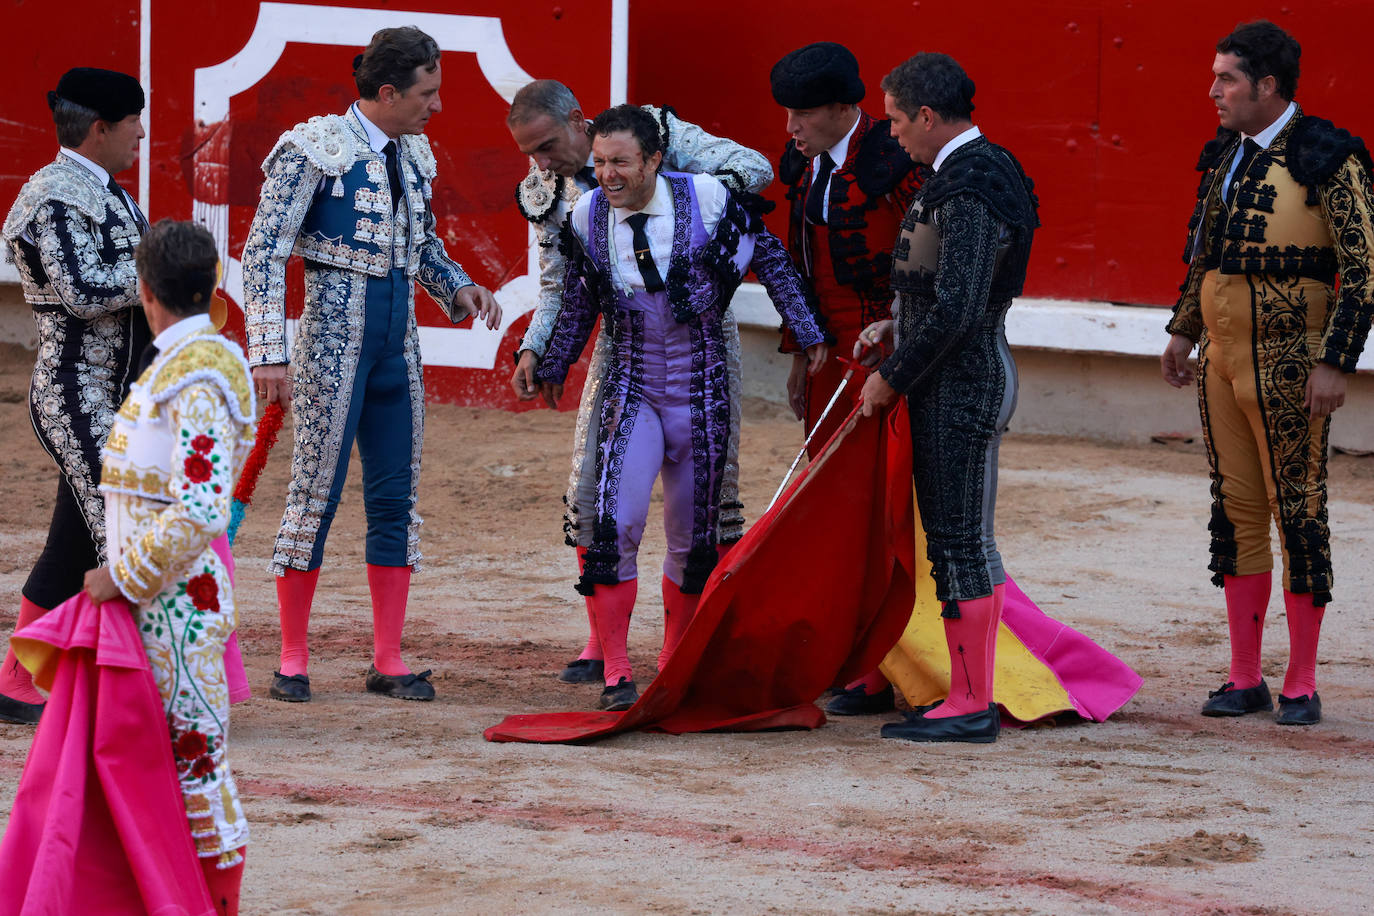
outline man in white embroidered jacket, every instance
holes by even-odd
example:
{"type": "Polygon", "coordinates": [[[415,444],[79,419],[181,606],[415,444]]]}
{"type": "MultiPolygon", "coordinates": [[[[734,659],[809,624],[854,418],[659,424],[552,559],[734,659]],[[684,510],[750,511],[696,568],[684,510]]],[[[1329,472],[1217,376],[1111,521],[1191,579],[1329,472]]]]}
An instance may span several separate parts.
{"type": "Polygon", "coordinates": [[[345,114],[313,118],[285,133],[265,162],[266,179],[243,257],[246,323],[250,362],[260,398],[292,404],[295,442],[287,505],[273,555],[282,630],[281,661],[270,692],[274,698],[295,702],[309,700],[307,626],[326,537],[339,500],[354,439],[359,443],[368,526],[366,557],[374,620],[374,658],[365,682],[367,690],[400,699],[432,700],[429,672],[412,673],[401,658],[400,647],[410,576],[420,559],[416,500],[423,434],[424,392],[414,306],[414,282],[418,281],[456,323],[474,314],[492,328],[500,324],[500,308],[449,256],[436,233],[431,201],[436,165],[423,129],[440,107],[440,50],[432,38],[415,27],[381,29],[353,65],[360,98],[345,114]],[[284,324],[285,267],[293,250],[305,260],[306,290],[304,310],[288,360],[284,324]]]}
{"type": "MultiPolygon", "coordinates": [[[[16,628],[21,628],[80,591],[84,572],[105,560],[104,507],[98,490],[100,458],[115,412],[127,393],[140,356],[151,337],[139,300],[133,254],[147,223],[136,204],[113,178],[135,162],[144,132],[140,120],[145,94],[135,77],[109,70],[79,67],[66,72],[48,98],[61,151],[23,186],[5,221],[1,238],[19,273],[25,300],[33,310],[39,345],[28,398],[34,429],[61,475],[47,541],[24,586],[16,628]]],[[[44,701],[10,651],[0,670],[0,722],[37,723],[44,701]]]]}
{"type": "MultiPolygon", "coordinates": [[[[539,392],[533,375],[546,350],[562,300],[567,260],[560,247],[560,235],[574,206],[584,193],[598,187],[593,169],[591,125],[570,88],[555,80],[541,79],[525,85],[514,97],[506,123],[519,149],[531,159],[530,172],[517,188],[516,199],[522,213],[534,226],[539,249],[540,287],[535,311],[520,345],[511,385],[520,399],[533,399],[539,392]]],[[[751,199],[771,183],[774,171],[766,156],[726,138],[715,136],[678,117],[670,107],[641,106],[657,121],[662,139],[664,170],[715,176],[735,195],[751,199]]],[[[598,334],[581,399],[567,495],[566,540],[582,552],[590,532],[579,532],[579,512],[591,494],[600,395],[609,345],[604,335],[598,334]]],[[[744,520],[738,494],[738,451],[740,384],[739,340],[733,310],[725,311],[723,328],[727,350],[726,366],[731,393],[731,430],[721,488],[719,546],[722,553],[743,535],[744,520]]],[[[601,683],[605,669],[595,625],[589,620],[590,637],[582,653],[561,672],[560,679],[572,683],[601,683]]],[[[561,386],[545,385],[542,396],[551,404],[561,395],[561,386]]]]}

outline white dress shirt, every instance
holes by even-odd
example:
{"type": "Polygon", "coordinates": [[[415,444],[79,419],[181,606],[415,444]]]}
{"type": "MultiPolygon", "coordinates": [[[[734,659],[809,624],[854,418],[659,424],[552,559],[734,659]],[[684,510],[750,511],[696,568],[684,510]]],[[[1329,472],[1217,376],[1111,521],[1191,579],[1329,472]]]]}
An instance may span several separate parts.
{"type": "Polygon", "coordinates": [[[973,126],[949,140],[940,150],[932,164],[932,171],[938,171],[943,162],[955,151],[962,146],[981,136],[981,131],[977,126],[973,126]]]}
{"type": "Polygon", "coordinates": [[[1229,187],[1231,180],[1243,154],[1244,144],[1244,139],[1253,139],[1261,149],[1267,149],[1280,132],[1294,116],[1297,107],[1295,102],[1290,102],[1286,108],[1275,121],[1263,130],[1252,136],[1241,132],[1242,142],[1238,146],[1232,158],[1223,184],[1223,188],[1229,187]]]}
{"type": "MultiPolygon", "coordinates": [[[[626,208],[612,207],[608,215],[609,245],[613,280],[621,290],[631,295],[644,290],[645,285],[634,255],[633,230],[626,222],[627,218],[637,212],[648,214],[645,230],[650,246],[650,254],[661,277],[666,280],[672,251],[674,224],[672,193],[668,180],[660,175],[656,179],[655,193],[646,206],[637,211],[626,208]]],[[[709,236],[713,234],[725,208],[729,192],[720,181],[711,176],[695,174],[689,176],[693,183],[705,232],[709,236]]],[[[581,235],[583,226],[589,225],[588,213],[593,195],[587,194],[580,198],[574,211],[573,224],[581,235]]]]}

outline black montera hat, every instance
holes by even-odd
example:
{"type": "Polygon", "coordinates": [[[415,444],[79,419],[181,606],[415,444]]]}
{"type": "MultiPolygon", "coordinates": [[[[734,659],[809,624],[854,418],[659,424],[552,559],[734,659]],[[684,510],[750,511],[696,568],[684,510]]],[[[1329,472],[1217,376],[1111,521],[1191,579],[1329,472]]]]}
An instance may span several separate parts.
{"type": "Polygon", "coordinates": [[[145,104],[144,91],[137,79],[121,72],[96,68],[79,67],[67,71],[60,79],[56,89],[46,94],[50,110],[56,108],[56,102],[60,98],[96,111],[101,119],[112,122],[119,121],[130,115],[141,112],[145,104]]]}
{"type": "Polygon", "coordinates": [[[776,63],[770,74],[772,93],[776,102],[783,107],[798,109],[812,108],[834,103],[856,104],[865,96],[865,87],[859,76],[858,62],[853,53],[841,44],[830,42],[816,42],[789,53],[776,63]]]}

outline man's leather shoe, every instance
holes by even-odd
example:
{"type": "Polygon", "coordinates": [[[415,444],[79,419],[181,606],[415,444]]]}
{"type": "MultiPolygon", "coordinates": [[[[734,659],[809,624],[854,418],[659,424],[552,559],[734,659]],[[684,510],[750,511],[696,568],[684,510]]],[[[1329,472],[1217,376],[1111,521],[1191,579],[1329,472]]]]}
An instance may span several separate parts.
{"type": "Polygon", "coordinates": [[[381,674],[374,666],[370,666],[365,683],[367,691],[399,699],[423,701],[432,701],[435,697],[434,687],[427,681],[433,670],[396,676],[381,674]]]}
{"type": "Polygon", "coordinates": [[[1310,725],[1318,723],[1321,718],[1321,701],[1315,689],[1310,696],[1301,696],[1293,699],[1280,694],[1278,698],[1279,711],[1275,721],[1280,725],[1310,725]]]}
{"type": "Polygon", "coordinates": [[[35,725],[39,722],[45,703],[28,703],[0,693],[0,722],[30,725],[35,725]]]}
{"type": "Polygon", "coordinates": [[[278,671],[274,671],[274,679],[268,693],[271,698],[287,702],[308,702],[311,698],[311,694],[309,676],[302,674],[287,676],[283,675],[278,671]]]}
{"type": "Polygon", "coordinates": [[[1262,680],[1255,687],[1236,689],[1233,682],[1228,682],[1216,691],[1209,692],[1209,698],[1202,707],[1201,714],[1210,717],[1234,717],[1260,711],[1269,711],[1273,709],[1273,700],[1266,682],[1262,680]]]}
{"type": "Polygon", "coordinates": [[[636,686],[633,681],[622,676],[617,685],[605,687],[598,699],[598,708],[607,711],[624,711],[632,707],[639,697],[636,686]]]}
{"type": "Polygon", "coordinates": [[[987,709],[980,712],[940,718],[927,718],[923,715],[910,714],[903,722],[884,724],[880,731],[881,737],[899,739],[917,742],[948,742],[991,743],[995,741],[1000,731],[1000,714],[996,704],[989,704],[987,709]]]}
{"type": "Polygon", "coordinates": [[[558,676],[559,680],[565,683],[577,684],[584,683],[599,683],[604,682],[604,661],[599,659],[575,659],[567,665],[558,676]]]}
{"type": "Polygon", "coordinates": [[[825,714],[839,716],[855,716],[879,714],[895,710],[895,695],[893,686],[889,684],[875,694],[866,694],[862,685],[839,691],[824,707],[825,714]]]}

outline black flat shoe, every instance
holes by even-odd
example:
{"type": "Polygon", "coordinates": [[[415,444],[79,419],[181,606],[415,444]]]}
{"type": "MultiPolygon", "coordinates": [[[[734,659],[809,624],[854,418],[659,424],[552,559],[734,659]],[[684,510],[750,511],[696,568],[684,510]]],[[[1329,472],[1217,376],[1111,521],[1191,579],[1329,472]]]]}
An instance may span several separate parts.
{"type": "Polygon", "coordinates": [[[559,680],[565,683],[575,684],[586,683],[604,683],[604,661],[597,659],[575,659],[566,666],[558,676],[559,680]]]}
{"type": "Polygon", "coordinates": [[[381,674],[374,666],[370,666],[365,682],[367,691],[398,699],[422,701],[432,701],[435,697],[435,690],[428,680],[432,673],[432,670],[396,676],[381,674]]]}
{"type": "Polygon", "coordinates": [[[45,703],[28,703],[0,693],[0,722],[29,725],[35,725],[39,722],[45,703]]]}
{"type": "Polygon", "coordinates": [[[823,708],[827,715],[846,716],[872,715],[889,712],[895,709],[895,694],[893,685],[889,684],[875,694],[866,694],[862,686],[839,691],[823,708]]]}
{"type": "Polygon", "coordinates": [[[1273,707],[1273,700],[1266,682],[1262,679],[1259,684],[1251,688],[1236,689],[1233,682],[1228,682],[1216,691],[1209,692],[1209,698],[1204,704],[1201,710],[1202,716],[1217,717],[1234,717],[1260,711],[1271,711],[1273,707]]]}
{"type": "Polygon", "coordinates": [[[1305,695],[1295,698],[1290,698],[1280,694],[1278,698],[1279,706],[1279,712],[1276,718],[1277,725],[1286,725],[1304,726],[1318,723],[1321,718],[1321,701],[1315,689],[1309,697],[1305,695]]]}
{"type": "Polygon", "coordinates": [[[278,671],[274,671],[274,679],[269,690],[269,696],[274,699],[286,702],[307,702],[311,700],[311,694],[309,677],[303,674],[299,675],[284,676],[278,671]]]}
{"type": "Polygon", "coordinates": [[[598,699],[598,708],[607,711],[624,711],[632,707],[639,697],[635,683],[627,678],[621,677],[617,685],[605,687],[598,699]]]}
{"type": "Polygon", "coordinates": [[[901,722],[885,724],[880,731],[881,737],[906,740],[916,742],[946,742],[991,743],[996,740],[1000,731],[1000,715],[996,704],[990,704],[986,710],[975,713],[939,718],[927,718],[922,715],[911,715],[901,722]]]}

